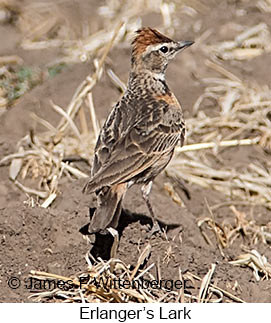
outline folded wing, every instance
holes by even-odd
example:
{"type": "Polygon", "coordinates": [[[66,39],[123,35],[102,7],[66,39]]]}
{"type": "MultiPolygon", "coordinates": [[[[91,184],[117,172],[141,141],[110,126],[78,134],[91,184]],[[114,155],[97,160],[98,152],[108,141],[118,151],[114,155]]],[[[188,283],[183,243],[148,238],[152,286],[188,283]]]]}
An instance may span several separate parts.
{"type": "Polygon", "coordinates": [[[181,110],[168,105],[163,101],[155,102],[155,107],[149,105],[140,109],[143,112],[134,117],[137,107],[125,106],[121,103],[116,106],[109,116],[101,132],[96,146],[93,166],[92,171],[92,177],[85,187],[83,191],[90,193],[100,189],[105,186],[111,186],[117,183],[123,183],[132,179],[136,176],[157,163],[161,157],[172,152],[178,143],[183,144],[185,132],[185,125],[183,119],[181,110]]]}

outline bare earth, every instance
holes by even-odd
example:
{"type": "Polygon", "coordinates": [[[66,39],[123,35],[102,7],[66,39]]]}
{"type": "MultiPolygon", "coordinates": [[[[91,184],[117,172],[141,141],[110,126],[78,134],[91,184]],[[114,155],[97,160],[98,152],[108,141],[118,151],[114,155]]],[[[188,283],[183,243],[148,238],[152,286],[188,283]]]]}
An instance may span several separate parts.
{"type": "MultiPolygon", "coordinates": [[[[142,200],[139,187],[133,187],[126,196],[120,226],[120,241],[117,256],[127,264],[136,265],[140,252],[148,242],[152,244],[152,252],[147,264],[160,262],[161,279],[179,279],[178,267],[201,277],[207,273],[212,264],[216,264],[214,279],[219,286],[247,302],[271,302],[271,285],[269,280],[256,281],[251,268],[234,266],[228,263],[244,252],[242,247],[255,248],[241,234],[229,248],[219,249],[215,236],[209,232],[212,245],[208,244],[202,235],[197,224],[199,219],[210,215],[207,206],[231,201],[220,193],[194,185],[184,184],[190,194],[190,200],[182,190],[178,192],[186,206],[182,207],[174,202],[164,187],[165,183],[174,183],[163,173],[156,180],[151,195],[151,200],[158,219],[167,230],[168,241],[165,237],[156,236],[148,240],[146,236],[150,219],[146,208],[142,200]],[[238,287],[234,287],[238,281],[238,287]]],[[[2,165],[0,172],[0,302],[32,302],[31,293],[24,285],[24,279],[28,279],[30,270],[37,270],[69,276],[86,269],[85,255],[90,249],[89,243],[80,231],[89,221],[89,207],[94,207],[93,197],[81,194],[85,180],[62,180],[60,187],[61,194],[49,208],[32,207],[27,204],[28,197],[9,180],[9,165],[2,165]],[[21,286],[17,289],[10,289],[6,281],[13,276],[21,278],[21,286]]],[[[67,106],[76,88],[93,69],[91,63],[68,65],[63,72],[37,86],[18,100],[11,108],[0,117],[0,158],[15,151],[17,142],[34,127],[35,131],[39,131],[28,113],[33,112],[55,125],[59,116],[50,108],[49,99],[63,107],[67,106]]],[[[204,75],[212,76],[212,71],[208,72],[204,62],[204,55],[195,46],[181,54],[170,66],[167,73],[168,83],[182,104],[186,117],[191,116],[193,104],[205,88],[198,78],[204,75]]],[[[271,15],[264,15],[252,5],[253,1],[209,1],[212,5],[210,11],[199,13],[196,17],[184,18],[183,25],[189,20],[189,26],[200,19],[202,25],[201,30],[214,29],[211,38],[213,42],[225,39],[225,34],[214,31],[229,21],[251,26],[264,21],[271,27],[271,15]],[[237,10],[247,10],[245,15],[236,15],[237,10]]],[[[16,54],[23,58],[26,64],[42,67],[57,55],[57,50],[29,51],[22,50],[18,45],[22,37],[14,24],[0,24],[0,56],[16,54]]],[[[271,54],[264,54],[251,60],[224,64],[234,74],[249,81],[254,80],[259,84],[271,84],[270,62],[271,54]]],[[[112,107],[120,95],[105,74],[93,91],[94,102],[98,118],[103,121],[112,107]]],[[[238,163],[250,163],[256,159],[270,158],[270,154],[265,154],[257,146],[229,148],[221,152],[220,159],[232,166],[238,163]]],[[[118,75],[123,81],[127,80],[129,68],[129,52],[126,48],[115,47],[109,55],[112,64],[118,75]]],[[[261,206],[238,205],[238,210],[246,213],[259,224],[265,224],[271,221],[271,211],[261,206]]],[[[230,203],[213,211],[216,221],[233,221],[234,216],[229,207],[230,203]]],[[[102,236],[97,238],[93,251],[94,255],[107,259],[110,242],[106,244],[102,236]]],[[[80,14],[88,9],[90,16],[95,14],[94,10],[86,7],[83,0],[78,2],[78,7],[73,13],[73,22],[80,21],[80,14]]],[[[198,36],[193,29],[182,28],[174,38],[192,40],[198,36]]],[[[257,251],[271,260],[271,250],[269,244],[257,243],[257,251]]],[[[144,17],[144,25],[155,26],[157,17],[153,13],[144,17]]],[[[71,2],[67,0],[67,13],[71,2]]],[[[83,165],[85,172],[90,171],[83,165]]]]}

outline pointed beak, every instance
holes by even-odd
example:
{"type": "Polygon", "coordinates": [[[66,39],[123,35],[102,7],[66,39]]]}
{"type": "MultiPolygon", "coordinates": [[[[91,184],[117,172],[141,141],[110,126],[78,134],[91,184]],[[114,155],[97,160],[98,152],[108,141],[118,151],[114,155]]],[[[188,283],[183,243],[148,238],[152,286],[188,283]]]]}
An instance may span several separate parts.
{"type": "Polygon", "coordinates": [[[192,45],[193,43],[194,45],[194,41],[182,41],[178,42],[178,45],[177,50],[181,50],[186,48],[192,45]]]}

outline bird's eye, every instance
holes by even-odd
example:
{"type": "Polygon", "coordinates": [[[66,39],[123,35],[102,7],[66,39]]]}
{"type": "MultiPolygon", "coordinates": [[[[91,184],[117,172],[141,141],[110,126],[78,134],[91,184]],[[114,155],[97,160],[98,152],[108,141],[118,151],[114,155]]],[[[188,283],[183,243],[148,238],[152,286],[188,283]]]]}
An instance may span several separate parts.
{"type": "Polygon", "coordinates": [[[159,49],[164,53],[168,52],[168,47],[167,46],[163,46],[159,49]]]}

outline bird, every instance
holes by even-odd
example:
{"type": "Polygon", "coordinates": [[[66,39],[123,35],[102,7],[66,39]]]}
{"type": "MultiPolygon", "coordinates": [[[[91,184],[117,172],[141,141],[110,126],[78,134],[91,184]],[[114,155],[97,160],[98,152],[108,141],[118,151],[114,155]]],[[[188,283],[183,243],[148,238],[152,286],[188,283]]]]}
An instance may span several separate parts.
{"type": "Polygon", "coordinates": [[[172,158],[176,145],[183,145],[185,137],[185,122],[181,106],[165,81],[165,73],[169,62],[180,52],[194,43],[193,41],[174,41],[151,27],[143,27],[135,32],[135,36],[132,42],[131,65],[127,87],[123,95],[110,112],[99,134],[94,151],[94,157],[90,176],[82,191],[87,194],[95,193],[97,197],[97,206],[91,219],[89,227],[89,233],[97,233],[106,234],[109,228],[117,229],[122,207],[122,202],[126,192],[133,184],[141,184],[141,192],[153,223],[151,234],[159,230],[159,225],[154,213],[149,197],[153,181],[157,175],[163,171],[172,158]]]}

